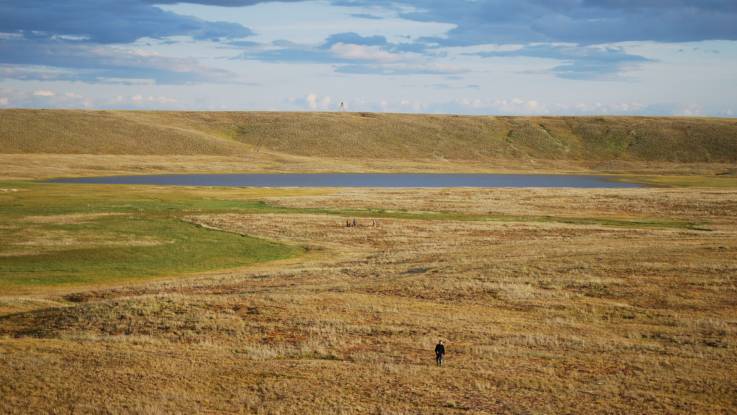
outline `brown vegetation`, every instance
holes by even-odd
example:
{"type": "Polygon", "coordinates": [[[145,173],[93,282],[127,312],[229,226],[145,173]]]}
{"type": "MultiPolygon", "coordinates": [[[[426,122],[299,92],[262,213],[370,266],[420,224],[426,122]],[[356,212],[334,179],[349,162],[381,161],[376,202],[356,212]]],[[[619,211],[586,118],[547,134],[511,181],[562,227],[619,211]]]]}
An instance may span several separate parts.
{"type": "Polygon", "coordinates": [[[648,228],[509,221],[480,222],[381,218],[359,218],[357,227],[345,228],[345,216],[298,214],[192,214],[186,220],[206,226],[309,247],[307,256],[297,260],[194,278],[107,289],[87,289],[59,296],[0,297],[0,308],[12,313],[0,318],[0,410],[4,412],[69,412],[423,413],[732,413],[737,409],[737,194],[726,190],[452,190],[345,190],[333,194],[271,197],[269,202],[296,207],[323,206],[613,218],[672,218],[705,223],[709,231],[672,228],[648,228]],[[435,368],[432,351],[439,337],[447,341],[446,367],[435,368]]]}
{"type": "Polygon", "coordinates": [[[487,169],[514,161],[531,167],[545,168],[548,164],[620,170],[630,162],[641,167],[643,162],[674,163],[734,163],[737,159],[737,122],[727,119],[647,117],[507,117],[349,113],[179,112],[21,110],[1,110],[0,115],[0,152],[11,154],[88,154],[215,156],[277,161],[282,167],[295,157],[323,160],[341,160],[345,163],[396,160],[430,163],[461,162],[483,163],[487,169]]]}

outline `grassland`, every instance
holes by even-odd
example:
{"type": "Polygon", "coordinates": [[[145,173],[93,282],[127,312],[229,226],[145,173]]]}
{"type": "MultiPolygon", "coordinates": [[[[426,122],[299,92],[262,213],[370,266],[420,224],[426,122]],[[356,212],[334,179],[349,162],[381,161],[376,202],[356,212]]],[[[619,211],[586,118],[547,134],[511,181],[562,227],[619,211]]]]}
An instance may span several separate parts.
{"type": "Polygon", "coordinates": [[[0,110],[0,413],[257,413],[261,414],[596,413],[737,413],[737,146],[737,122],[723,119],[599,117],[584,118],[415,116],[391,114],[334,114],[111,112],[0,110]],[[26,180],[61,176],[238,171],[261,172],[560,172],[616,174],[614,179],[647,183],[656,187],[633,189],[270,189],[52,184],[26,180]],[[446,367],[435,368],[432,350],[439,337],[447,341],[446,367]],[[358,227],[344,226],[353,217],[358,227]]]}
{"type": "MultiPolygon", "coordinates": [[[[126,186],[122,192],[115,186],[79,186],[10,182],[0,189],[0,228],[4,230],[0,238],[0,287],[5,293],[43,291],[50,287],[75,287],[97,283],[110,284],[131,280],[234,267],[297,255],[299,250],[249,237],[247,234],[217,231],[208,227],[196,226],[187,218],[194,214],[299,214],[322,215],[344,218],[398,219],[436,221],[515,222],[580,224],[616,227],[709,230],[706,223],[670,218],[585,217],[567,214],[551,215],[496,212],[436,211],[437,206],[427,206],[425,210],[409,210],[405,204],[392,209],[338,206],[328,206],[322,201],[315,206],[285,206],[254,199],[255,196],[267,197],[287,192],[302,195],[332,193],[336,190],[246,190],[238,189],[204,190],[196,188],[136,187],[126,186]]],[[[392,198],[396,203],[402,192],[392,198]]]]}
{"type": "Polygon", "coordinates": [[[318,171],[533,172],[591,172],[638,175],[700,175],[709,179],[720,178],[722,183],[734,183],[737,160],[737,121],[729,119],[642,117],[486,117],[353,113],[168,112],[113,111],[0,110],[0,162],[4,167],[3,178],[39,178],[63,175],[126,174],[165,172],[318,171]]]}
{"type": "Polygon", "coordinates": [[[731,189],[498,189],[494,190],[232,189],[40,184],[14,181],[1,184],[2,229],[0,325],[0,412],[392,413],[729,413],[737,410],[737,258],[737,194],[731,189]],[[79,247],[99,253],[95,260],[41,261],[47,253],[73,252],[79,247]],[[13,278],[23,257],[26,265],[49,269],[45,283],[13,278]],[[435,368],[431,350],[439,337],[448,341],[447,366],[435,368]],[[149,262],[136,249],[165,246],[173,240],[178,247],[149,262]],[[102,253],[120,248],[128,258],[114,266],[102,253]],[[57,281],[54,271],[96,277],[57,281]],[[359,227],[345,228],[347,217],[358,217],[359,227]],[[264,256],[253,257],[253,242],[264,256]],[[161,267],[166,273],[141,273],[161,267]]]}
{"type": "Polygon", "coordinates": [[[635,117],[490,117],[357,113],[169,112],[5,110],[0,113],[0,141],[4,153],[183,155],[240,155],[264,150],[299,156],[368,160],[383,159],[491,160],[550,159],[599,161],[616,160],[691,162],[737,162],[737,121],[728,119],[635,117]]]}

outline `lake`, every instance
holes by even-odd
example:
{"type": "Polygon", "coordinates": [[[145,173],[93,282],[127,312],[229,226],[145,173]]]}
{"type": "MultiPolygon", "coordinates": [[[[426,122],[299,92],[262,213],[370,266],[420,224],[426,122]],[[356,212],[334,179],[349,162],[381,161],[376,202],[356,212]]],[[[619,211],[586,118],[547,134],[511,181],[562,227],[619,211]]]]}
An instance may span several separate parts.
{"type": "Polygon", "coordinates": [[[507,174],[446,174],[342,173],[334,174],[187,174],[119,176],[51,179],[47,182],[64,183],[114,184],[145,185],[206,186],[255,187],[347,187],[428,188],[463,187],[490,188],[566,187],[571,188],[637,188],[641,185],[611,181],[604,176],[584,175],[507,174]]]}

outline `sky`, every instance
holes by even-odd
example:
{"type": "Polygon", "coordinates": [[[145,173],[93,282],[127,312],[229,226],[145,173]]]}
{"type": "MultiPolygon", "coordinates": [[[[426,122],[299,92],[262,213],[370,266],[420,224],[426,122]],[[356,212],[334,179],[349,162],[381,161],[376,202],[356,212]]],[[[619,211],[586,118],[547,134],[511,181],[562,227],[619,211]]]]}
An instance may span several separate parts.
{"type": "Polygon", "coordinates": [[[508,115],[669,115],[737,117],[737,0],[324,0],[318,1],[280,0],[0,0],[0,108],[77,108],[104,109],[322,111],[340,110],[359,111],[508,115]]]}

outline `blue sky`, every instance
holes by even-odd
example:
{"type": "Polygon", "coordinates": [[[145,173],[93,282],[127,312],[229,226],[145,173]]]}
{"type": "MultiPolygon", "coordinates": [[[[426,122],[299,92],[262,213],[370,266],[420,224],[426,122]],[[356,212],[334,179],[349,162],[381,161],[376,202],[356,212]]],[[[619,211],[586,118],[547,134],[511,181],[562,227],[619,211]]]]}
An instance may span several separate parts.
{"type": "Polygon", "coordinates": [[[375,111],[475,114],[605,114],[737,116],[737,0],[329,0],[319,1],[207,0],[0,0],[0,107],[319,111],[337,110],[342,101],[350,111],[375,111]]]}

